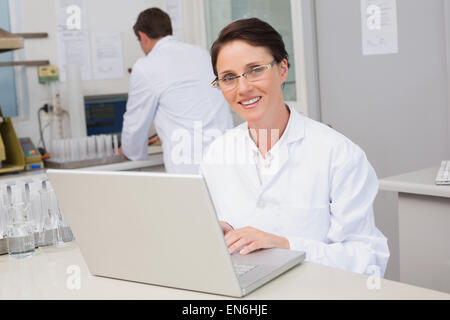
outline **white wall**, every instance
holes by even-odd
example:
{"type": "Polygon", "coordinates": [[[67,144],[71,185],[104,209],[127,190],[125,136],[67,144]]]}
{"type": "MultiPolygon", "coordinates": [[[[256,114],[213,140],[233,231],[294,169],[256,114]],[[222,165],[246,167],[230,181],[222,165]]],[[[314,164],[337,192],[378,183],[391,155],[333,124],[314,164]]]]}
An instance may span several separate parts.
{"type": "MultiPolygon", "coordinates": [[[[338,1],[318,0],[316,4],[316,13],[321,113],[323,122],[331,125],[359,145],[364,149],[379,178],[439,165],[441,160],[446,159],[450,156],[449,139],[449,112],[446,49],[446,30],[443,9],[444,0],[397,0],[398,32],[398,53],[394,54],[362,56],[360,0],[342,0],[338,1]]],[[[397,200],[393,192],[379,192],[374,205],[377,225],[388,238],[391,255],[385,277],[392,280],[399,280],[399,258],[397,200]]]]}

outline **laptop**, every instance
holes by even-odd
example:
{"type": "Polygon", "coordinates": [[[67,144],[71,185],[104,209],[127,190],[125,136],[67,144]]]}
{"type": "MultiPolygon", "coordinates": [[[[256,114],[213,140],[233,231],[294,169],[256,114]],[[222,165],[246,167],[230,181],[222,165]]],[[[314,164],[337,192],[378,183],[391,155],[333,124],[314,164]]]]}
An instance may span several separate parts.
{"type": "Polygon", "coordinates": [[[66,170],[48,169],[47,173],[58,199],[59,204],[73,232],[78,245],[89,269],[93,275],[163,286],[236,297],[241,297],[246,295],[304,260],[305,252],[281,249],[267,249],[256,251],[247,255],[229,254],[206,183],[201,175],[187,175],[145,172],[66,170]]]}

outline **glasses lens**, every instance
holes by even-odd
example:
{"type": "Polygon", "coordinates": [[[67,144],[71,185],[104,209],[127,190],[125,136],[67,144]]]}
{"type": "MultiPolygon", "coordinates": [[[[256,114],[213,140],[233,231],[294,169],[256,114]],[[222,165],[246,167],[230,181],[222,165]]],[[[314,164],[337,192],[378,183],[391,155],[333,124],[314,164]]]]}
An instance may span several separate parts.
{"type": "Polygon", "coordinates": [[[229,90],[233,89],[236,86],[237,82],[237,78],[234,78],[230,79],[224,79],[220,80],[220,82],[219,86],[221,89],[226,91],[229,90]]]}
{"type": "Polygon", "coordinates": [[[266,66],[260,66],[252,69],[247,72],[246,75],[247,80],[251,81],[260,79],[268,69],[266,66]]]}

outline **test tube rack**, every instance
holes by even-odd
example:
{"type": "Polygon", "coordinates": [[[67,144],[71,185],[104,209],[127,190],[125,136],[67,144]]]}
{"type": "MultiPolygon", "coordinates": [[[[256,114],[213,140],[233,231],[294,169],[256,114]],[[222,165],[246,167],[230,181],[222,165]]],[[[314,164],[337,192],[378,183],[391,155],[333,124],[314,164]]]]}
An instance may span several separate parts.
{"type": "Polygon", "coordinates": [[[104,165],[123,162],[128,160],[125,156],[121,155],[113,155],[107,157],[101,158],[89,159],[74,161],[65,161],[63,162],[53,161],[50,159],[45,160],[45,168],[62,169],[75,169],[88,167],[104,165]]]}

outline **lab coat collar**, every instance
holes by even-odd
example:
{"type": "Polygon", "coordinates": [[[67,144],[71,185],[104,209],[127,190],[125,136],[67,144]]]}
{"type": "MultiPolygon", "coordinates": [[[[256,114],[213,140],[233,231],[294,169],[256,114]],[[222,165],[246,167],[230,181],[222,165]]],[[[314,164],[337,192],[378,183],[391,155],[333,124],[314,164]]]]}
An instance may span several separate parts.
{"type": "MultiPolygon", "coordinates": [[[[278,152],[276,168],[276,172],[270,180],[265,184],[261,186],[259,179],[255,163],[241,167],[241,172],[243,176],[246,176],[251,185],[257,199],[259,200],[264,193],[272,183],[276,180],[288,161],[290,156],[290,145],[295,142],[299,142],[304,138],[305,130],[304,118],[294,109],[288,106],[290,113],[288,123],[282,137],[280,138],[277,152],[278,152]]],[[[253,154],[259,151],[250,134],[248,128],[248,123],[246,122],[238,126],[245,138],[244,140],[249,148],[249,152],[253,154]]],[[[273,147],[272,150],[276,150],[273,147]]]]}
{"type": "MultiPolygon", "coordinates": [[[[290,114],[287,126],[285,131],[280,139],[280,141],[286,139],[286,144],[290,144],[294,142],[299,141],[303,139],[305,134],[305,128],[304,117],[300,114],[294,109],[290,107],[286,104],[290,111],[290,114]]],[[[258,150],[258,149],[252,138],[248,129],[248,122],[244,122],[238,127],[246,137],[246,139],[250,139],[251,143],[249,144],[252,150],[258,150]]]]}
{"type": "Polygon", "coordinates": [[[294,109],[288,106],[288,107],[290,111],[290,117],[288,122],[289,126],[289,130],[287,132],[287,139],[286,143],[288,144],[299,141],[303,139],[305,134],[305,126],[304,117],[300,114],[294,109]]]}
{"type": "Polygon", "coordinates": [[[156,43],[151,52],[155,52],[155,50],[156,50],[163,45],[168,42],[174,40],[174,37],[170,35],[164,37],[158,41],[156,43]]]}

